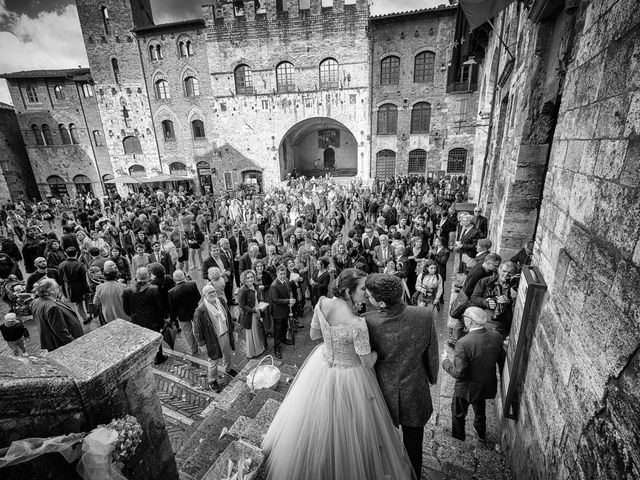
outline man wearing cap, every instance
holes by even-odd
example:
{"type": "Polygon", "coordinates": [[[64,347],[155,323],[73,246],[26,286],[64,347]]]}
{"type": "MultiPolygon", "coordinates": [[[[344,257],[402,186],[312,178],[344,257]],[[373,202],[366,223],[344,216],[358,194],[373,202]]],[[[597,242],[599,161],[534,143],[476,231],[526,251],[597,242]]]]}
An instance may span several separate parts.
{"type": "Polygon", "coordinates": [[[452,402],[452,437],[465,441],[465,421],[469,405],[472,405],[474,412],[474,428],[480,443],[486,443],[486,399],[493,399],[497,392],[496,364],[504,360],[503,338],[497,331],[484,329],[487,318],[485,312],[480,307],[468,307],[464,313],[464,322],[469,331],[467,335],[457,341],[452,360],[450,355],[445,348],[442,365],[443,369],[456,380],[452,402]]]}
{"type": "Polygon", "coordinates": [[[41,278],[47,277],[55,280],[59,284],[61,283],[60,278],[58,271],[54,268],[48,268],[46,259],[43,257],[38,257],[34,260],[34,264],[36,268],[35,272],[31,273],[27,279],[25,287],[27,292],[32,293],[34,286],[41,278]]]}

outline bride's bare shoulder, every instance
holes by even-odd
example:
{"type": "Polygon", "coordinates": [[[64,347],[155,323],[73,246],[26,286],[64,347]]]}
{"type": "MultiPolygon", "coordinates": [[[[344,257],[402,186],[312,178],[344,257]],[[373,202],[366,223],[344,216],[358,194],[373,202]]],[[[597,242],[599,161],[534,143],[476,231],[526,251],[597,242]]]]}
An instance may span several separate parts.
{"type": "Polygon", "coordinates": [[[325,298],[319,302],[320,308],[328,324],[333,326],[342,325],[351,325],[358,321],[358,317],[354,315],[349,305],[342,300],[334,298],[331,299],[325,298]]]}

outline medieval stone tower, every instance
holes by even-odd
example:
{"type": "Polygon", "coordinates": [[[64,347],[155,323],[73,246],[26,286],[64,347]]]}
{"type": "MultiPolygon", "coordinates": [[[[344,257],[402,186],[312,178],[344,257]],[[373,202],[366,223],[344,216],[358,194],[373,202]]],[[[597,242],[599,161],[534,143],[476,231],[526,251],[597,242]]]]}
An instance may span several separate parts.
{"type": "Polygon", "coordinates": [[[105,138],[111,157],[114,175],[153,175],[160,172],[161,166],[150,110],[144,70],[138,43],[131,30],[135,28],[153,24],[150,0],[76,0],[77,7],[95,89],[92,94],[96,96],[105,131],[105,138]]]}

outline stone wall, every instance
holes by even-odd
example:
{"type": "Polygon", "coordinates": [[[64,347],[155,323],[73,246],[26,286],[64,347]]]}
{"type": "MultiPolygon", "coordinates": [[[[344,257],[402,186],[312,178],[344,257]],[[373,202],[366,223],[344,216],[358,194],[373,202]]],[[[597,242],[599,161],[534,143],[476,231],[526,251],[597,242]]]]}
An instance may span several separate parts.
{"type": "MultiPolygon", "coordinates": [[[[331,8],[321,8],[321,0],[312,0],[310,10],[300,10],[297,1],[288,0],[286,12],[277,12],[275,0],[261,2],[265,13],[255,13],[254,1],[244,2],[244,15],[236,16],[231,3],[203,6],[203,16],[207,25],[207,47],[214,100],[215,128],[219,134],[220,144],[228,144],[262,171],[265,185],[279,181],[296,166],[282,161],[282,146],[286,137],[304,120],[325,118],[337,122],[350,131],[358,143],[357,159],[358,173],[365,178],[369,176],[370,154],[367,142],[370,138],[369,57],[370,53],[367,35],[368,8],[365,1],[360,0],[354,5],[347,5],[337,0],[331,8]],[[325,58],[333,58],[339,62],[339,86],[335,88],[319,89],[319,65],[325,58]],[[291,62],[295,69],[295,90],[285,93],[277,93],[276,68],[283,61],[291,62]],[[254,93],[238,94],[235,87],[234,70],[240,64],[248,65],[252,70],[254,93]]],[[[226,165],[220,174],[230,173],[236,165],[226,165]]]]}
{"type": "MultiPolygon", "coordinates": [[[[635,1],[582,1],[574,19],[575,36],[569,58],[562,66],[566,75],[544,186],[534,257],[549,287],[532,344],[528,369],[520,402],[520,419],[504,421],[503,439],[510,465],[518,478],[545,479],[616,479],[640,477],[640,442],[637,429],[640,424],[639,356],[640,332],[640,186],[640,82],[637,50],[640,43],[640,12],[635,1]]],[[[565,12],[535,24],[523,17],[519,37],[526,41],[539,37],[551,21],[557,27],[565,12]]],[[[530,106],[531,97],[542,93],[549,77],[534,88],[522,86],[518,100],[530,106]]],[[[508,182],[528,173],[527,166],[519,164],[519,157],[513,157],[505,165],[511,173],[508,182]]],[[[506,207],[494,208],[491,226],[507,223],[506,207]]],[[[536,72],[536,58],[532,56],[527,71],[536,72]]],[[[521,128],[530,128],[524,120],[521,128]]]]}
{"type": "MultiPolygon", "coordinates": [[[[51,193],[47,179],[54,174],[60,177],[66,182],[69,196],[73,198],[77,193],[73,179],[78,175],[83,175],[89,178],[94,195],[102,195],[102,187],[98,172],[111,173],[109,152],[105,146],[96,146],[93,132],[97,131],[103,139],[104,135],[97,105],[94,97],[85,97],[82,88],[88,82],[53,75],[49,78],[37,77],[28,79],[12,78],[8,79],[8,85],[14,104],[23,140],[26,146],[36,184],[43,198],[51,193]],[[38,145],[31,127],[34,123],[39,126],[48,125],[51,131],[52,145],[38,145]],[[64,144],[59,127],[60,123],[65,126],[71,136],[71,124],[75,125],[77,143],[64,144]],[[35,103],[28,102],[25,91],[28,85],[36,88],[39,102],[35,103]],[[55,98],[55,87],[60,87],[62,94],[61,98],[55,98]]],[[[78,69],[77,76],[88,76],[88,71],[78,69]]]]}
{"type": "Polygon", "coordinates": [[[127,175],[132,165],[142,165],[149,177],[159,173],[161,166],[149,101],[150,92],[147,88],[139,45],[131,31],[135,27],[153,24],[150,2],[146,0],[132,1],[101,0],[98,4],[91,0],[77,0],[76,4],[95,89],[95,93],[105,133],[105,142],[110,155],[112,167],[115,176],[127,175]],[[140,141],[141,153],[125,153],[123,141],[129,137],[136,137],[140,141]],[[108,18],[106,29],[102,14],[102,7],[107,7],[108,18]],[[114,74],[113,59],[117,60],[118,74],[114,74]],[[123,111],[126,107],[128,116],[126,120],[123,111]]]}
{"type": "Polygon", "coordinates": [[[407,175],[409,152],[416,149],[428,151],[425,172],[447,171],[448,152],[455,147],[467,149],[466,171],[458,174],[471,174],[473,159],[478,92],[447,93],[447,67],[451,60],[452,43],[456,26],[456,7],[444,7],[421,13],[375,17],[371,19],[372,31],[372,172],[375,172],[376,154],[382,150],[392,150],[396,155],[396,175],[407,175]],[[416,55],[425,50],[435,54],[433,83],[414,83],[414,60],[416,55]],[[379,107],[390,103],[398,108],[397,135],[377,135],[377,116],[379,107]],[[411,114],[414,103],[425,102],[431,103],[431,119],[429,132],[425,134],[411,134],[411,114]],[[381,60],[391,55],[400,57],[400,78],[398,85],[381,85],[381,60]]]}
{"type": "MultiPolygon", "coordinates": [[[[177,479],[176,465],[156,393],[151,363],[161,341],[159,334],[122,320],[116,320],[58,349],[46,356],[22,361],[14,357],[0,356],[0,448],[8,447],[12,441],[28,438],[56,436],[77,432],[87,432],[99,425],[128,414],[135,416],[143,428],[143,438],[133,458],[125,465],[124,474],[129,480],[177,479]]],[[[3,480],[76,478],[73,466],[67,464],[59,454],[50,454],[25,463],[3,469],[3,480]]]]}
{"type": "Polygon", "coordinates": [[[26,200],[40,197],[29,161],[14,108],[8,105],[0,104],[0,166],[1,170],[0,179],[0,202],[14,202],[20,200],[26,200]]]}

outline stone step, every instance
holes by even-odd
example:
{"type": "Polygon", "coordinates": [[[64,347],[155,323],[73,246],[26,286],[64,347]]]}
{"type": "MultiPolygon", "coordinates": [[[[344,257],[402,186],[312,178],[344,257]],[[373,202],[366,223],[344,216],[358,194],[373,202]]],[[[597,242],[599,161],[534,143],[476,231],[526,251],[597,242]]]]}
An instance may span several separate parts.
{"type": "Polygon", "coordinates": [[[202,480],[220,480],[227,477],[229,460],[236,462],[241,457],[252,459],[251,460],[250,472],[259,470],[263,463],[264,457],[260,449],[241,441],[233,441],[225,450],[202,478],[202,480]]]}

